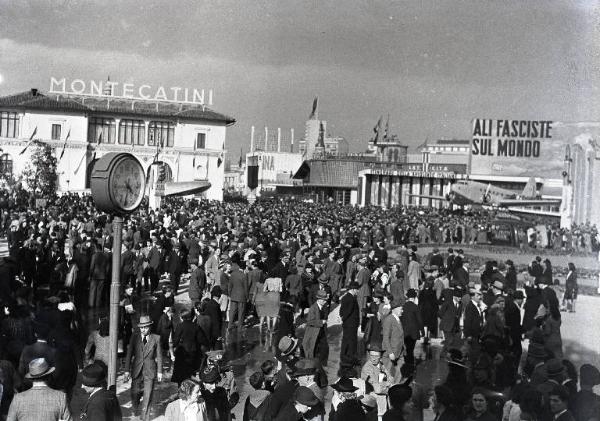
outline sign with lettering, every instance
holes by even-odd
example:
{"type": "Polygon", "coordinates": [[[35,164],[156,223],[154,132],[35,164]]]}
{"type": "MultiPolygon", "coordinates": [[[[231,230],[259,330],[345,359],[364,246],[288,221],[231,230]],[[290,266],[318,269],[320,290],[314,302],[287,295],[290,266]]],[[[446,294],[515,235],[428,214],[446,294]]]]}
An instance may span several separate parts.
{"type": "Polygon", "coordinates": [[[586,134],[598,140],[600,133],[599,123],[565,123],[547,120],[512,120],[474,119],[472,126],[472,137],[470,155],[470,175],[538,177],[545,179],[561,179],[564,166],[566,147],[574,142],[577,137],[586,134]]]}
{"type": "Polygon", "coordinates": [[[132,83],[123,83],[111,81],[87,81],[80,79],[67,80],[66,78],[59,78],[51,77],[49,94],[63,94],[80,95],[107,98],[136,99],[150,101],[158,101],[204,105],[213,105],[213,89],[198,89],[192,88],[153,86],[146,84],[136,85],[132,83]]]}
{"type": "Polygon", "coordinates": [[[458,176],[452,172],[433,171],[411,170],[398,170],[376,169],[370,169],[372,170],[367,170],[367,174],[387,176],[404,176],[409,177],[432,178],[454,179],[458,176]]]}

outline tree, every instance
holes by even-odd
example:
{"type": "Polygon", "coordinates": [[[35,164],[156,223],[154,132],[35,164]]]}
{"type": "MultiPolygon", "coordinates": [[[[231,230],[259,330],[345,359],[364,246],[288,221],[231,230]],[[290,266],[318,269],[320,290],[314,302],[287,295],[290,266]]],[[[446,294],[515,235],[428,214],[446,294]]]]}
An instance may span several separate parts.
{"type": "Polygon", "coordinates": [[[58,176],[57,171],[57,159],[53,155],[53,150],[49,145],[36,142],[33,149],[30,160],[23,172],[23,177],[29,188],[35,192],[39,192],[41,198],[45,198],[50,199],[55,197],[56,193],[58,176]]]}

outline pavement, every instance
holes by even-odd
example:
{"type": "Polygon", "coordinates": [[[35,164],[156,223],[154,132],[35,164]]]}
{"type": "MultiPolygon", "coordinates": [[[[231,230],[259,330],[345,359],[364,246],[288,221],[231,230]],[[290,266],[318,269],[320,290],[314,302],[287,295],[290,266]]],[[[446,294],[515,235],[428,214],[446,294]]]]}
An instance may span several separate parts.
{"type": "MultiPolygon", "coordinates": [[[[565,357],[573,361],[577,367],[585,362],[600,366],[600,336],[596,328],[600,315],[600,297],[581,295],[577,301],[576,313],[562,313],[562,333],[565,357]]],[[[259,337],[257,326],[249,328],[231,331],[227,338],[225,357],[232,367],[240,395],[240,402],[232,411],[236,419],[241,420],[244,402],[248,394],[252,389],[247,380],[253,372],[260,370],[260,365],[267,359],[273,358],[276,345],[267,338],[259,337]]],[[[415,356],[423,361],[417,368],[417,381],[427,387],[431,387],[444,379],[447,371],[447,364],[440,358],[441,344],[439,339],[434,339],[430,345],[426,346],[420,341],[415,348],[415,356]]],[[[328,322],[328,341],[330,348],[330,356],[326,370],[330,384],[337,379],[341,338],[341,321],[339,317],[339,308],[335,307],[330,314],[328,322]]],[[[152,420],[164,420],[164,411],[167,404],[176,398],[177,384],[169,382],[171,375],[170,361],[166,361],[164,381],[155,385],[151,415],[152,420]]],[[[124,420],[138,420],[132,414],[128,383],[123,382],[123,371],[119,370],[117,381],[117,394],[122,407],[124,420]]],[[[78,379],[71,404],[74,418],[78,418],[82,407],[87,399],[87,395],[81,387],[80,379],[78,379]]],[[[176,306],[181,307],[189,304],[186,281],[182,285],[176,300],[176,306]]],[[[7,254],[6,240],[0,239],[0,257],[7,254]]],[[[89,312],[83,316],[88,320],[97,320],[99,312],[89,312]]],[[[429,421],[434,419],[432,412],[426,409],[424,420],[429,421]]],[[[326,409],[330,408],[331,389],[326,397],[326,409]]],[[[522,257],[526,261],[531,261],[532,254],[522,257]]],[[[301,327],[297,333],[303,333],[301,327]]]]}

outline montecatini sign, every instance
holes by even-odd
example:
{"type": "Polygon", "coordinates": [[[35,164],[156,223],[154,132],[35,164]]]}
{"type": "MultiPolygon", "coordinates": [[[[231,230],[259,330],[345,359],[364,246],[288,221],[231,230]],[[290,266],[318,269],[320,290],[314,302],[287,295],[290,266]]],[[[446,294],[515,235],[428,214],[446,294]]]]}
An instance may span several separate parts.
{"type": "Polygon", "coordinates": [[[138,85],[131,83],[123,83],[111,81],[87,81],[80,79],[67,80],[66,78],[59,78],[51,77],[49,93],[54,94],[63,94],[82,95],[100,97],[121,98],[196,104],[205,105],[213,105],[213,89],[198,89],[192,88],[172,87],[154,86],[147,84],[138,85]]]}

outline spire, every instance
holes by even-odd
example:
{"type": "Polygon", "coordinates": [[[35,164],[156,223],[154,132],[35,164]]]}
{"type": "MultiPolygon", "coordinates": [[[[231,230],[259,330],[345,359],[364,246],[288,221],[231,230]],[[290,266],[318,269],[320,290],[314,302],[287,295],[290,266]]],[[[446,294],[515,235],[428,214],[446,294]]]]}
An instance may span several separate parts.
{"type": "Polygon", "coordinates": [[[390,140],[389,139],[389,114],[388,112],[386,124],[385,126],[384,137],[383,136],[384,141],[390,140]]]}
{"type": "Polygon", "coordinates": [[[314,98],[313,102],[312,111],[309,117],[310,120],[314,120],[318,119],[318,96],[314,98]]]}
{"type": "Polygon", "coordinates": [[[325,148],[324,139],[324,126],[322,121],[320,122],[319,133],[316,147],[325,148]]]}

